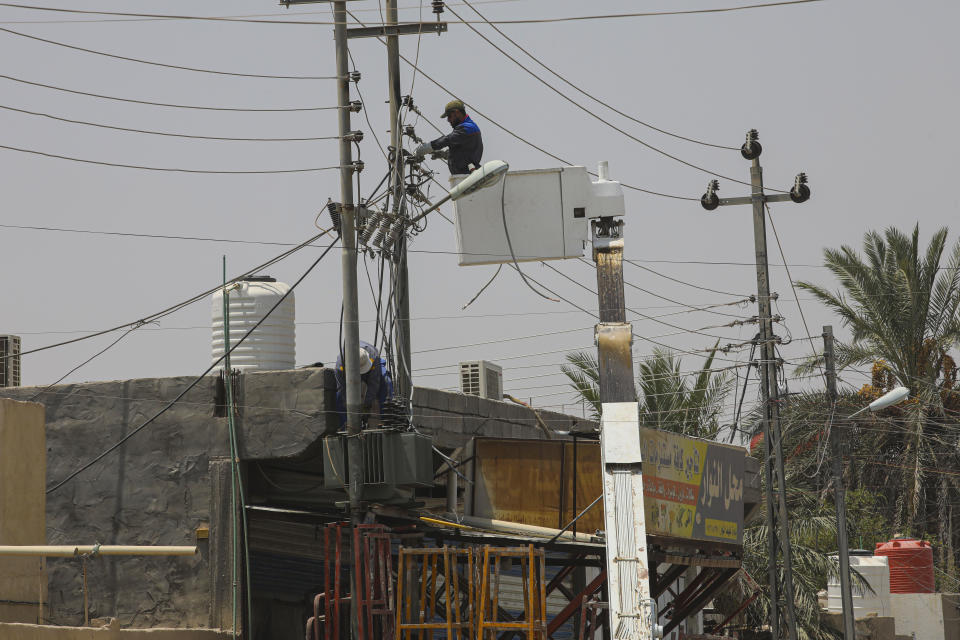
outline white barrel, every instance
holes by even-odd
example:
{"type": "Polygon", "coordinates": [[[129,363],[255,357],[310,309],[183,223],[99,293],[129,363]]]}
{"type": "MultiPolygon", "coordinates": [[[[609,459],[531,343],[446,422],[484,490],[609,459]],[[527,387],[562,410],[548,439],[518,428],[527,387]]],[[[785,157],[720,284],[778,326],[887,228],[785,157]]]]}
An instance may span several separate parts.
{"type": "MultiPolygon", "coordinates": [[[[292,292],[231,354],[231,367],[240,370],[282,370],[295,368],[295,305],[294,296],[292,292]]],[[[233,346],[273,308],[290,287],[267,276],[256,276],[228,285],[230,346],[233,346]]],[[[223,291],[219,290],[212,295],[212,360],[216,361],[224,352],[223,291]]]]}
{"type": "MultiPolygon", "coordinates": [[[[867,552],[861,555],[851,550],[849,558],[851,568],[860,573],[873,589],[874,593],[865,590],[861,591],[855,585],[851,588],[855,619],[860,619],[869,615],[886,616],[892,616],[890,596],[890,582],[888,560],[886,556],[874,556],[867,552]]],[[[842,612],[842,602],[839,578],[832,577],[828,579],[827,590],[827,610],[833,612],[842,612]]],[[[832,559],[837,562],[837,555],[831,555],[832,559]]]]}

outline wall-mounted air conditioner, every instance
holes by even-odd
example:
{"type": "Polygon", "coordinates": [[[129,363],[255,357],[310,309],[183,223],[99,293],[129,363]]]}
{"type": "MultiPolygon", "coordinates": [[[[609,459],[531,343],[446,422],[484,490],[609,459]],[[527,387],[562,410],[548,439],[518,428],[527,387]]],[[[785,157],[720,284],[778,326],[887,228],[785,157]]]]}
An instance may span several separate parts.
{"type": "Polygon", "coordinates": [[[503,396],[503,386],[502,367],[481,359],[480,361],[460,362],[460,391],[467,395],[474,395],[489,399],[502,400],[503,396]]]}
{"type": "Polygon", "coordinates": [[[11,335],[0,335],[0,387],[16,387],[21,385],[21,371],[20,367],[21,363],[20,353],[21,349],[21,340],[19,336],[11,335]]]}

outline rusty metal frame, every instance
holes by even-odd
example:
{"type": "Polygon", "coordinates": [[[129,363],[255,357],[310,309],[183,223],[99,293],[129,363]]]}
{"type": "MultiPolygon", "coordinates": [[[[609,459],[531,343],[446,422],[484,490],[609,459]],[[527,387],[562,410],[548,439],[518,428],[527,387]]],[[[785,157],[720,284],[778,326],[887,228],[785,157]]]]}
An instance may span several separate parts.
{"type": "Polygon", "coordinates": [[[579,640],[593,640],[596,634],[597,630],[602,628],[605,624],[605,617],[607,616],[608,604],[594,596],[583,601],[581,605],[581,621],[578,636],[579,640]]]}
{"type": "Polygon", "coordinates": [[[670,610],[670,620],[664,626],[663,632],[665,636],[710,600],[737,572],[738,568],[705,567],[697,577],[674,601],[670,610]]]}
{"type": "Polygon", "coordinates": [[[477,640],[486,640],[488,632],[493,632],[492,637],[496,638],[496,631],[518,631],[526,635],[527,640],[547,640],[546,619],[546,589],[544,551],[530,544],[526,547],[502,548],[484,547],[484,556],[481,574],[481,589],[478,609],[477,630],[477,640]],[[499,594],[502,560],[506,558],[519,558],[521,563],[521,581],[523,586],[524,604],[524,611],[521,618],[505,621],[500,620],[499,594]],[[492,567],[494,581],[491,589],[490,581],[492,567]],[[487,619],[488,611],[492,619],[487,619]]]}
{"type": "MultiPolygon", "coordinates": [[[[606,570],[602,570],[586,587],[583,591],[571,598],[567,606],[552,619],[547,626],[547,636],[550,637],[564,624],[574,615],[579,611],[583,612],[583,608],[588,600],[591,600],[602,588],[606,581],[606,570]]],[[[581,617],[581,631],[583,627],[583,617],[581,617]]]]}
{"type": "Polygon", "coordinates": [[[355,616],[359,640],[377,640],[386,633],[393,635],[394,608],[392,573],[391,536],[387,527],[379,524],[365,524],[353,528],[349,522],[328,523],[323,530],[324,557],[323,584],[324,591],[314,598],[313,632],[314,640],[340,640],[349,628],[351,616],[355,616]],[[349,581],[342,570],[346,565],[357,575],[358,595],[349,593],[349,581]]]}
{"type": "Polygon", "coordinates": [[[473,549],[452,548],[445,546],[441,548],[410,548],[400,547],[398,554],[395,633],[391,635],[397,640],[412,640],[415,631],[419,640],[432,639],[436,630],[446,631],[446,640],[473,640],[475,625],[475,553],[473,549]],[[413,590],[406,591],[405,582],[419,575],[419,593],[413,590]],[[441,559],[443,575],[442,594],[437,590],[438,564],[441,559]],[[461,567],[466,571],[466,594],[462,585],[461,567]],[[431,622],[438,613],[442,622],[431,622]],[[438,595],[443,595],[443,603],[439,602],[438,595]]]}

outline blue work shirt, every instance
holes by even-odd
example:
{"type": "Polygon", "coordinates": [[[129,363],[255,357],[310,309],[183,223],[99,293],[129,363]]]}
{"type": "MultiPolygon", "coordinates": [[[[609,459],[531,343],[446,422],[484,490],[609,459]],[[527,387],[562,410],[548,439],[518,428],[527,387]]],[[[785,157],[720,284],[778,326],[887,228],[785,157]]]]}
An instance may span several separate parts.
{"type": "Polygon", "coordinates": [[[480,168],[483,149],[482,137],[479,126],[467,115],[464,120],[455,126],[452,132],[434,140],[430,144],[434,151],[450,147],[447,162],[451,175],[464,174],[470,173],[470,163],[476,168],[480,168]]]}

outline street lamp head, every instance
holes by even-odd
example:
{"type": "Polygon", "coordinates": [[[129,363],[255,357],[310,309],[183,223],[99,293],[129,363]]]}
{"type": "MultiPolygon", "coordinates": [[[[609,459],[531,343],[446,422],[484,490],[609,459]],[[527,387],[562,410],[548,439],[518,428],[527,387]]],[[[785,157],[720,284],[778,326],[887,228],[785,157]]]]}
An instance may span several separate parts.
{"type": "Polygon", "coordinates": [[[478,169],[474,171],[466,178],[451,189],[449,195],[451,200],[455,201],[480,189],[492,186],[501,180],[503,176],[509,169],[508,163],[500,160],[492,160],[485,163],[478,169]]]}
{"type": "Polygon", "coordinates": [[[868,407],[871,412],[876,412],[905,400],[909,395],[909,389],[901,386],[895,388],[871,403],[868,407]]]}
{"type": "Polygon", "coordinates": [[[865,407],[847,417],[852,418],[857,415],[866,411],[876,412],[905,400],[909,395],[909,389],[901,386],[895,388],[874,401],[865,407]]]}

